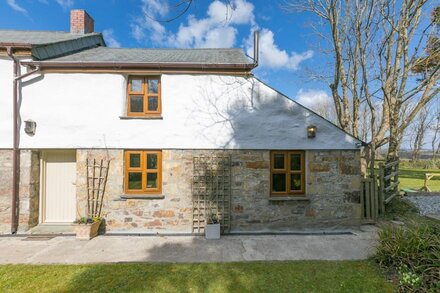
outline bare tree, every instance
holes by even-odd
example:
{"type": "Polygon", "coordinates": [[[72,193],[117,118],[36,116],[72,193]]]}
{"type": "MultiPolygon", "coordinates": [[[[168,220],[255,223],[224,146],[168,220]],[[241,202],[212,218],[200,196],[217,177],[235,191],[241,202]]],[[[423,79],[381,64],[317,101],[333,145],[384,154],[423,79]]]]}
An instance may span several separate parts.
{"type": "Polygon", "coordinates": [[[426,133],[432,121],[432,116],[430,116],[430,110],[428,107],[421,110],[416,116],[408,128],[410,135],[410,145],[412,152],[412,160],[415,161],[419,160],[420,153],[425,143],[426,133]]]}
{"type": "Polygon", "coordinates": [[[432,22],[425,27],[421,27],[421,19],[425,10],[430,10],[427,0],[372,0],[368,1],[356,0],[288,0],[285,6],[289,12],[308,11],[318,18],[325,28],[315,27],[319,35],[329,45],[332,58],[332,79],[326,80],[331,91],[340,127],[358,137],[361,104],[366,104],[369,118],[371,127],[365,154],[373,169],[374,150],[388,143],[388,159],[398,158],[398,151],[403,133],[413,119],[440,90],[438,83],[440,72],[438,67],[422,73],[412,71],[434,26],[432,22]],[[407,102],[413,104],[411,111],[403,111],[407,102]],[[376,110],[379,103],[380,113],[376,110]]]}
{"type": "Polygon", "coordinates": [[[438,100],[437,105],[436,111],[434,114],[434,121],[429,127],[429,128],[432,132],[431,146],[432,154],[432,158],[434,161],[439,153],[440,155],[440,105],[438,100]]]}

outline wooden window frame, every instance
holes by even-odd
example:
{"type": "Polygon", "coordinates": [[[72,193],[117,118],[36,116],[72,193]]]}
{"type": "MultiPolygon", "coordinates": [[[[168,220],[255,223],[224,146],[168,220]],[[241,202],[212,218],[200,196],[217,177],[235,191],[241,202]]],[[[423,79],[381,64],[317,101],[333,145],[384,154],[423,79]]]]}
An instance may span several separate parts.
{"type": "Polygon", "coordinates": [[[270,154],[270,197],[285,196],[301,196],[305,195],[305,151],[271,151],[270,154]],[[285,174],[286,178],[286,192],[277,192],[273,191],[273,174],[285,174]],[[291,174],[301,174],[301,190],[296,190],[294,191],[290,190],[291,186],[291,174]],[[301,170],[291,170],[290,157],[293,154],[299,154],[301,159],[301,170]],[[284,169],[274,169],[274,159],[276,154],[284,154],[284,169]]]}
{"type": "Polygon", "coordinates": [[[162,193],[162,150],[149,150],[145,151],[141,150],[130,150],[125,152],[125,163],[124,167],[125,171],[124,190],[125,194],[138,195],[156,195],[162,193]],[[138,172],[142,173],[142,188],[138,190],[132,190],[128,189],[129,172],[138,172]],[[147,154],[157,154],[157,169],[147,169],[147,154]],[[157,173],[157,188],[147,188],[147,173],[157,173]],[[141,154],[140,167],[130,167],[130,154],[141,154]]]}
{"type": "Polygon", "coordinates": [[[133,117],[137,117],[154,116],[154,117],[161,116],[161,76],[153,75],[155,76],[129,76],[127,87],[127,116],[133,117]],[[130,100],[131,96],[143,96],[143,112],[131,112],[131,105],[130,100]],[[158,106],[156,111],[148,111],[148,96],[153,97],[157,97],[158,102],[158,106]],[[157,93],[148,93],[148,80],[158,80],[158,89],[157,93]],[[141,92],[132,91],[132,80],[142,80],[141,92]]]}

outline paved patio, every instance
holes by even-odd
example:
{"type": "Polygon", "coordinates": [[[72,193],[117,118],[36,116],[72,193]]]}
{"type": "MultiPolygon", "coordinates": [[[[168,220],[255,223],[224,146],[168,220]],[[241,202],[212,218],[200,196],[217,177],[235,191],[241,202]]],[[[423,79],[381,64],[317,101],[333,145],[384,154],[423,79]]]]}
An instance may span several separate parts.
{"type": "Polygon", "coordinates": [[[365,259],[373,253],[376,240],[376,234],[373,229],[363,230],[350,235],[238,235],[224,236],[219,240],[206,240],[202,237],[194,236],[100,236],[88,241],[80,241],[71,236],[60,236],[52,238],[0,237],[0,264],[20,263],[37,264],[47,264],[52,263],[71,264],[121,262],[223,262],[269,260],[346,260],[365,259]]]}

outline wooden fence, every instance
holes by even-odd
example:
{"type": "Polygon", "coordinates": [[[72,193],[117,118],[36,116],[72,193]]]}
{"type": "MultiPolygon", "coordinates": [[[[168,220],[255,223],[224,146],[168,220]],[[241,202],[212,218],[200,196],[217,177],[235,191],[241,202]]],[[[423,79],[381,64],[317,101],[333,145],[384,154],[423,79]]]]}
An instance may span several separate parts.
{"type": "Polygon", "coordinates": [[[385,205],[389,203],[393,198],[399,194],[399,159],[391,162],[379,164],[379,168],[378,175],[372,174],[367,178],[362,179],[361,184],[361,193],[360,197],[362,209],[363,220],[367,223],[376,222],[379,216],[385,214],[385,205]]]}
{"type": "Polygon", "coordinates": [[[380,204],[379,209],[380,214],[385,214],[385,205],[389,203],[394,197],[398,195],[400,191],[399,188],[399,159],[391,162],[385,163],[381,163],[379,166],[379,200],[380,204]]]}
{"type": "Polygon", "coordinates": [[[364,178],[361,182],[361,193],[360,197],[362,210],[362,215],[364,223],[373,223],[377,221],[379,214],[379,200],[378,195],[377,180],[374,178],[364,178]]]}

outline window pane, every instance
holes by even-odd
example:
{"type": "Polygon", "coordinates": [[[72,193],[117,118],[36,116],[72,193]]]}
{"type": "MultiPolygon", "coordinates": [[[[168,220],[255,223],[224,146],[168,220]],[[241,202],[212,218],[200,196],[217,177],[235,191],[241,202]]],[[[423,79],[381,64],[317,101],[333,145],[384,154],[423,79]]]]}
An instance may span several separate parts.
{"type": "Polygon", "coordinates": [[[285,169],[284,162],[284,154],[274,154],[274,169],[285,169]]]}
{"type": "Polygon", "coordinates": [[[157,154],[147,154],[147,169],[157,169],[157,154]]]}
{"type": "Polygon", "coordinates": [[[150,79],[152,80],[148,80],[148,92],[151,93],[158,93],[158,87],[159,81],[155,79],[150,79]]]}
{"type": "Polygon", "coordinates": [[[142,84],[143,80],[141,79],[132,79],[131,82],[131,91],[134,92],[142,92],[142,84]]]}
{"type": "Polygon", "coordinates": [[[153,96],[149,96],[148,99],[148,111],[157,111],[158,107],[158,97],[153,96]]]}
{"type": "Polygon", "coordinates": [[[143,97],[141,96],[130,96],[130,108],[131,112],[143,112],[143,97]]]}
{"type": "Polygon", "coordinates": [[[272,191],[277,192],[286,192],[286,174],[272,174],[272,191]]]}
{"type": "Polygon", "coordinates": [[[128,177],[128,189],[132,190],[141,189],[142,189],[142,173],[138,172],[129,172],[128,177]]]}
{"type": "Polygon", "coordinates": [[[291,174],[291,179],[290,186],[291,184],[290,190],[293,191],[298,191],[302,190],[302,187],[301,174],[291,174]]]}
{"type": "Polygon", "coordinates": [[[130,167],[135,167],[133,168],[140,167],[141,161],[141,155],[139,154],[130,154],[130,167]]]}
{"type": "Polygon", "coordinates": [[[157,188],[157,173],[148,173],[147,176],[147,188],[157,188]]]}
{"type": "Polygon", "coordinates": [[[301,169],[301,155],[299,154],[291,154],[290,157],[290,165],[291,170],[300,171],[301,169]]]}

